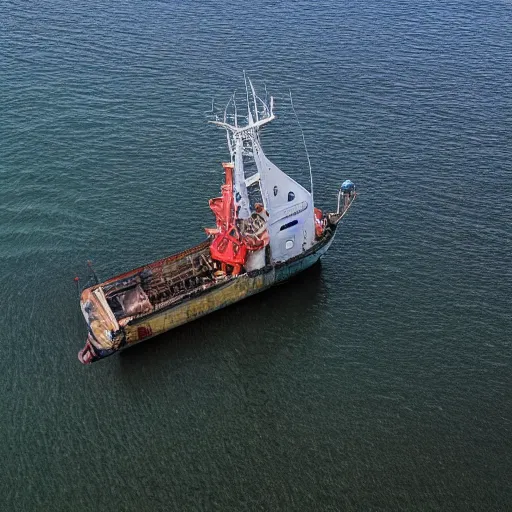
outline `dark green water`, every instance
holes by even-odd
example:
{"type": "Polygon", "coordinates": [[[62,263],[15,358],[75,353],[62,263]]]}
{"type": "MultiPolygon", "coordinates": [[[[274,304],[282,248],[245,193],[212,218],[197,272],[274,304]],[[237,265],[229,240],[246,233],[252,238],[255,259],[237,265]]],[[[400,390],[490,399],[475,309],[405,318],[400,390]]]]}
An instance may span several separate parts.
{"type": "Polygon", "coordinates": [[[2,1],[0,9],[0,511],[364,510],[511,510],[512,497],[511,293],[512,289],[512,3],[507,1],[353,2],[340,1],[156,2],[2,1]],[[226,152],[224,133],[205,124],[213,97],[220,106],[235,89],[243,91],[243,68],[261,88],[265,81],[276,98],[279,120],[263,134],[268,156],[307,184],[307,161],[287,98],[291,88],[315,171],[315,197],[319,207],[334,207],[336,190],[345,177],[357,182],[360,196],[323,263],[294,281],[89,367],[81,366],[76,356],[86,337],[72,277],[86,275],[84,261],[93,259],[102,278],[181,250],[203,239],[202,228],[213,224],[206,200],[218,194],[226,152]]]}

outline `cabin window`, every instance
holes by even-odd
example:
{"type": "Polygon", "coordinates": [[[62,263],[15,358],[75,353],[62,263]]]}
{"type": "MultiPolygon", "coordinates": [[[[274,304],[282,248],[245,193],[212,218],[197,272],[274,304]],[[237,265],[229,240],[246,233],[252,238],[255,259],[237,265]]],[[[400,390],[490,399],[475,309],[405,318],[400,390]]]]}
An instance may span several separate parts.
{"type": "Polygon", "coordinates": [[[282,231],[291,227],[298,224],[298,220],[294,220],[285,224],[280,227],[280,231],[282,231]]]}
{"type": "Polygon", "coordinates": [[[288,202],[290,202],[294,200],[295,199],[295,195],[294,192],[290,191],[288,194],[288,202]]]}
{"type": "Polygon", "coordinates": [[[274,196],[277,196],[278,192],[278,187],[276,186],[273,187],[274,196]]]}
{"type": "Polygon", "coordinates": [[[239,202],[241,199],[241,194],[237,191],[235,196],[236,202],[239,202]]]}
{"type": "Polygon", "coordinates": [[[287,240],[285,246],[286,249],[288,250],[292,249],[294,245],[294,241],[292,240],[287,240]]]}

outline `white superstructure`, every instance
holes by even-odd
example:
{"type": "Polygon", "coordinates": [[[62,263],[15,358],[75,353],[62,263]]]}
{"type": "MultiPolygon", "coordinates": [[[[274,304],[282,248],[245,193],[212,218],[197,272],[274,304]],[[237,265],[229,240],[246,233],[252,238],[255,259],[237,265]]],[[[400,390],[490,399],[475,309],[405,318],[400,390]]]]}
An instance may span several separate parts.
{"type": "Polygon", "coordinates": [[[259,133],[261,128],[275,119],[273,97],[268,103],[257,96],[250,80],[246,80],[247,112],[246,124],[239,126],[239,117],[234,95],[226,108],[223,121],[212,121],[213,123],[226,129],[231,158],[234,168],[234,194],[237,217],[245,220],[255,211],[251,199],[251,191],[258,187],[264,207],[268,214],[267,227],[270,237],[270,257],[272,263],[284,261],[298,255],[312,246],[315,239],[314,204],[311,193],[282,171],[266,157],[261,146],[259,133]],[[231,115],[227,112],[231,106],[231,115]],[[248,175],[251,170],[254,174],[248,175]]]}

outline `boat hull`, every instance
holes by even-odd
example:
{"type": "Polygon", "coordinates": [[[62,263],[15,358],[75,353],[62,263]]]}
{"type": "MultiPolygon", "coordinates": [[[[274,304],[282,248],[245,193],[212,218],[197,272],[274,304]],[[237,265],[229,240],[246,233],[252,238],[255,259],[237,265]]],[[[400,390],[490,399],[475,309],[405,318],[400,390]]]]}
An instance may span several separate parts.
{"type": "MultiPolygon", "coordinates": [[[[180,303],[135,319],[122,328],[121,341],[115,348],[104,350],[98,350],[94,341],[89,338],[84,349],[80,350],[79,357],[80,361],[85,364],[91,363],[125,349],[129,347],[235,303],[287,280],[315,264],[328,250],[335,236],[336,226],[334,225],[324,237],[305,252],[285,262],[267,266],[255,271],[232,277],[195,297],[191,297],[180,303]]],[[[91,330],[88,337],[93,337],[91,330]]]]}

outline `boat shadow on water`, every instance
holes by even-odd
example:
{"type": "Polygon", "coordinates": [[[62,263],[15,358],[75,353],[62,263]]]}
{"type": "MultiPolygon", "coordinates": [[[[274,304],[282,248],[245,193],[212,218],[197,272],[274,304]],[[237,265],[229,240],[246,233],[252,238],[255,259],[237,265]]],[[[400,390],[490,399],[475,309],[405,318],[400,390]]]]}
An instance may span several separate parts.
{"type": "Polygon", "coordinates": [[[287,331],[297,330],[297,326],[314,323],[315,307],[322,293],[323,285],[321,260],[311,267],[279,285],[252,296],[244,300],[205,316],[122,351],[119,355],[119,368],[121,372],[139,370],[147,365],[155,366],[165,365],[169,368],[180,366],[192,359],[218,357],[219,353],[232,350],[253,352],[257,350],[259,357],[268,350],[268,356],[273,357],[274,353],[283,349],[282,338],[287,331]]]}

